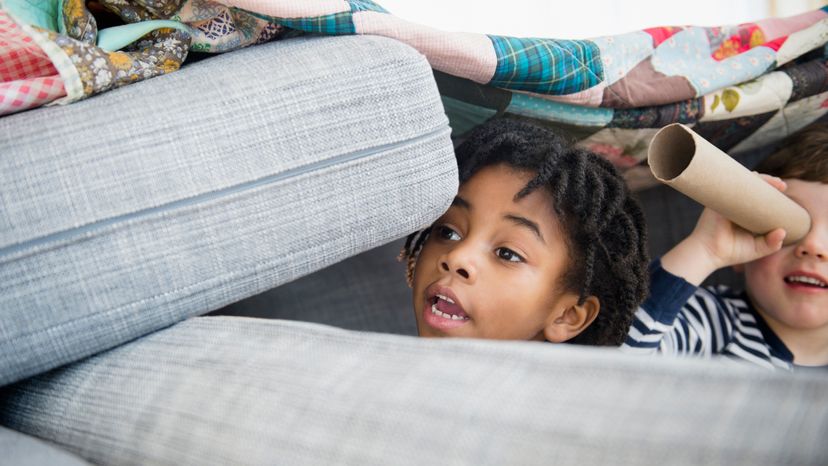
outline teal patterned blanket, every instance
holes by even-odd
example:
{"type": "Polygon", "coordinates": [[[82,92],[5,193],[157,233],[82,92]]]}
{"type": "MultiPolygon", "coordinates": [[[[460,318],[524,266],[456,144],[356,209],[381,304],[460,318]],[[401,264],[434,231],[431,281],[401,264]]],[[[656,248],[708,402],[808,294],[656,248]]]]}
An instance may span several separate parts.
{"type": "Polygon", "coordinates": [[[47,104],[65,104],[144,79],[177,70],[191,51],[218,53],[303,34],[371,34],[395,38],[419,50],[431,63],[456,137],[496,114],[516,114],[568,130],[585,146],[626,169],[642,164],[648,143],[659,127],[681,121],[724,150],[732,153],[764,146],[827,116],[828,101],[828,6],[789,18],[769,18],[750,23],[716,27],[666,26],[583,40],[514,37],[442,31],[400,19],[370,0],[53,0],[0,0],[0,116],[47,104]],[[98,28],[99,21],[117,18],[115,27],[98,28]]]}

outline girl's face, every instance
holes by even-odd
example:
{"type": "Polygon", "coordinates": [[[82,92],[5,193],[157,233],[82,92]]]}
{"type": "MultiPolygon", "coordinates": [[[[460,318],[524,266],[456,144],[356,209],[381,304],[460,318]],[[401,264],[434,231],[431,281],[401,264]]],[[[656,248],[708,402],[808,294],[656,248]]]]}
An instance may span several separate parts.
{"type": "Polygon", "coordinates": [[[598,311],[597,299],[590,298],[580,307],[577,293],[560,290],[558,284],[569,263],[568,249],[548,194],[541,188],[518,200],[514,197],[533,177],[532,173],[516,171],[502,164],[483,168],[462,185],[450,208],[435,224],[419,255],[414,273],[413,288],[414,307],[420,336],[444,336],[500,339],[564,341],[574,336],[591,323],[598,311]]]}

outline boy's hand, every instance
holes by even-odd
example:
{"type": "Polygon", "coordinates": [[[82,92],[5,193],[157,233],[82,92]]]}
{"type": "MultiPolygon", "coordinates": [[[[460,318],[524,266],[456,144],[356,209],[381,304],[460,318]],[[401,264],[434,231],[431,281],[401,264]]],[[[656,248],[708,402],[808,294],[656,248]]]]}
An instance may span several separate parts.
{"type": "MultiPolygon", "coordinates": [[[[694,285],[698,285],[709,275],[720,268],[752,261],[773,253],[780,249],[785,236],[785,230],[778,228],[764,235],[758,236],[736,225],[713,210],[705,208],[692,233],[684,240],[662,257],[662,265],[665,270],[683,278],[694,285]]],[[[759,175],[767,182],[781,191],[786,189],[786,183],[778,178],[765,175],[759,175]]]]}

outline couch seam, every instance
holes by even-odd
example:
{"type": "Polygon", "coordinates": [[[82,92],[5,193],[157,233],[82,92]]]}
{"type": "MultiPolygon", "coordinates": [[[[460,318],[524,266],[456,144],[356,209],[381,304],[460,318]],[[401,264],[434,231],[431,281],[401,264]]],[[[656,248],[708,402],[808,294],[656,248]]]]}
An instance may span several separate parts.
{"type": "Polygon", "coordinates": [[[351,152],[308,164],[300,165],[284,171],[216,190],[201,193],[162,204],[100,220],[10,245],[0,249],[0,259],[23,253],[14,259],[27,255],[25,250],[52,244],[84,234],[102,228],[125,223],[135,219],[169,211],[181,207],[193,206],[228,195],[247,191],[271,184],[288,180],[332,166],[368,158],[381,153],[426,141],[446,131],[445,127],[441,126],[432,129],[428,132],[406,140],[393,142],[351,152]]]}

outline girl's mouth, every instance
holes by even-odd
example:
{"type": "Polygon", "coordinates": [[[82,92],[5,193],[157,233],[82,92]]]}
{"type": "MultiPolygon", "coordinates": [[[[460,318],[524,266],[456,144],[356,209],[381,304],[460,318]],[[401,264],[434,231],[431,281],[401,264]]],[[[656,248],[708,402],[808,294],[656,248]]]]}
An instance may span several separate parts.
{"type": "Polygon", "coordinates": [[[457,320],[469,320],[470,318],[459,305],[457,305],[451,298],[437,293],[431,300],[431,313],[444,319],[457,320]]]}
{"type": "Polygon", "coordinates": [[[425,306],[422,313],[423,321],[429,326],[435,329],[445,331],[459,327],[468,323],[472,319],[465,311],[454,293],[446,287],[434,286],[429,288],[426,299],[425,306]]]}

